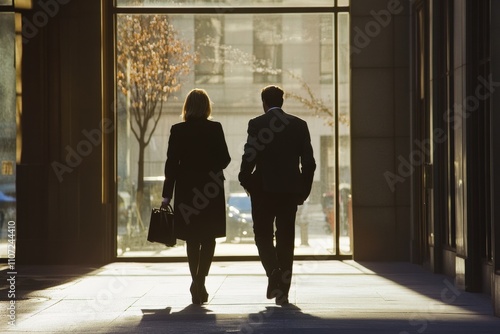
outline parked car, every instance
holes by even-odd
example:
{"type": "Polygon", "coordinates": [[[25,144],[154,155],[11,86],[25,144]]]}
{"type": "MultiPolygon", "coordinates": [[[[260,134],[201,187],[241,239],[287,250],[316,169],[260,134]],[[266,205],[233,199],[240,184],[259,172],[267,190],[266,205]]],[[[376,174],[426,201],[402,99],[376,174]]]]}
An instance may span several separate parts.
{"type": "Polygon", "coordinates": [[[253,237],[253,220],[251,212],[251,204],[250,197],[245,193],[230,193],[228,197],[226,208],[227,217],[226,222],[226,241],[234,241],[237,237],[241,238],[246,237],[253,237]]]}

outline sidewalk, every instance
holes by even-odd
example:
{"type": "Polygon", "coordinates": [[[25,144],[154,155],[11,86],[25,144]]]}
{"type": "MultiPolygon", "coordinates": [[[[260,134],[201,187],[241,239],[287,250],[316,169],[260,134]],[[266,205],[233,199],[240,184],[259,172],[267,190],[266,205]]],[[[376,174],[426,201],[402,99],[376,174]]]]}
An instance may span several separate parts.
{"type": "MultiPolygon", "coordinates": [[[[15,281],[15,299],[8,296],[9,287],[3,284],[0,332],[27,333],[261,333],[269,334],[322,333],[390,333],[399,334],[428,333],[500,333],[500,318],[493,317],[490,297],[482,294],[474,294],[456,290],[450,278],[429,273],[417,266],[407,263],[359,263],[352,261],[296,261],[292,288],[290,292],[290,305],[281,308],[265,298],[267,279],[259,262],[215,262],[207,279],[207,289],[210,295],[208,304],[201,306],[191,305],[189,292],[190,278],[186,263],[115,263],[99,267],[45,266],[18,266],[15,281]],[[8,325],[10,300],[15,300],[16,326],[8,325]]],[[[4,283],[7,276],[7,271],[4,265],[2,271],[4,283]]]]}

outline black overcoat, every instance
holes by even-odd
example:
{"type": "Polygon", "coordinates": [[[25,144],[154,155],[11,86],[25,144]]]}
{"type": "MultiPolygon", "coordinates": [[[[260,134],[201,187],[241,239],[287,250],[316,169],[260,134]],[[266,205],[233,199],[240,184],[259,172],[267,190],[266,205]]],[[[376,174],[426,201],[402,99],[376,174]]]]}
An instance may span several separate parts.
{"type": "Polygon", "coordinates": [[[165,180],[163,190],[163,197],[171,198],[175,187],[175,192],[173,197],[176,238],[183,240],[190,238],[209,238],[224,237],[226,230],[226,220],[223,169],[227,167],[231,159],[228,150],[221,124],[210,120],[192,120],[172,125],[169,139],[165,169],[165,180]]]}

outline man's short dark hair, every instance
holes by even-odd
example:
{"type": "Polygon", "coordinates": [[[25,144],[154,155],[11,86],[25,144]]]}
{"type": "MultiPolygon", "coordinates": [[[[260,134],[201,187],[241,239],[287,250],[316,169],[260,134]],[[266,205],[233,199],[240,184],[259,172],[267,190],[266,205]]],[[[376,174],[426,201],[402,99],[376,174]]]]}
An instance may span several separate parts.
{"type": "Polygon", "coordinates": [[[263,102],[269,107],[282,107],[284,99],[283,100],[284,91],[279,87],[274,85],[271,85],[264,87],[261,92],[261,97],[263,102]]]}

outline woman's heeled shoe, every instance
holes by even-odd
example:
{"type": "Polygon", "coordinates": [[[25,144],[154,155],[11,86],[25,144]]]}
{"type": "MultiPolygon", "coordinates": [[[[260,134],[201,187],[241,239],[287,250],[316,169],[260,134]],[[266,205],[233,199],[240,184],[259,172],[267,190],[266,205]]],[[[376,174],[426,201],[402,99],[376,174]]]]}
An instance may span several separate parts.
{"type": "Polygon", "coordinates": [[[198,305],[202,304],[199,294],[198,288],[197,284],[193,281],[190,287],[190,290],[192,298],[192,304],[196,304],[198,305]]]}
{"type": "Polygon", "coordinates": [[[201,303],[206,303],[208,300],[208,292],[207,292],[205,287],[204,286],[200,289],[199,290],[199,294],[198,292],[199,299],[201,303]]]}
{"type": "Polygon", "coordinates": [[[197,277],[197,283],[196,281],[197,286],[198,296],[201,303],[206,303],[208,300],[208,293],[205,286],[205,276],[200,276],[202,277],[197,277]]]}

